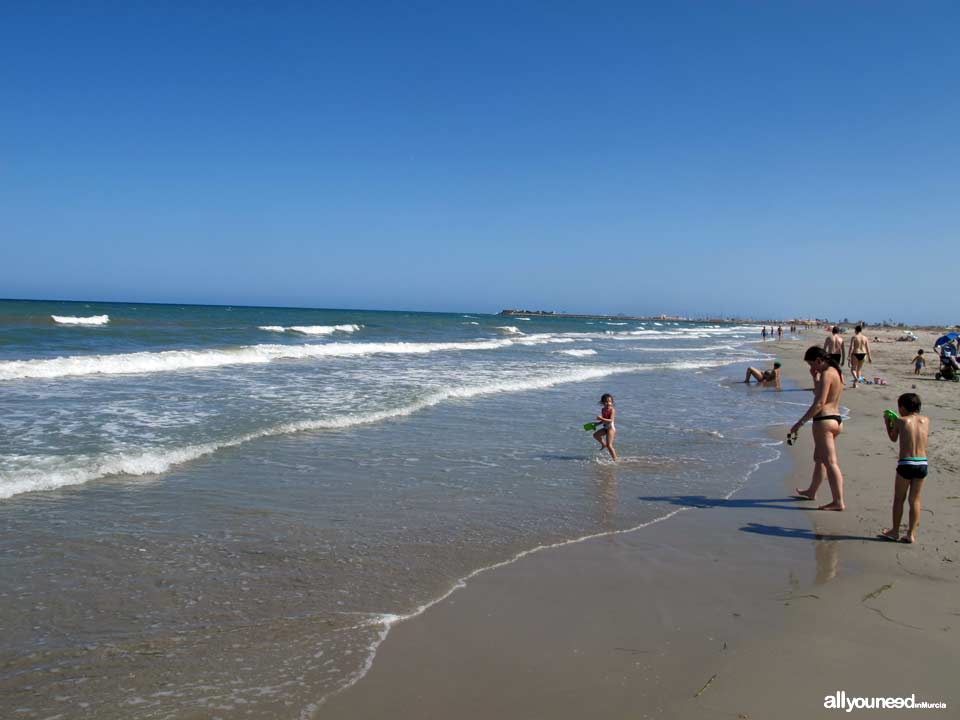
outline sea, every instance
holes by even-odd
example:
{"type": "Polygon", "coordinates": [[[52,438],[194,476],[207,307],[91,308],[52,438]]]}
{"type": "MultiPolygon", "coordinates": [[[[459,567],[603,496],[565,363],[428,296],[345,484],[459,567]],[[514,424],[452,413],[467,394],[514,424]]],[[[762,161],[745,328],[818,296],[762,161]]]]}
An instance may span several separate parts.
{"type": "Polygon", "coordinates": [[[0,716],[23,718],[321,718],[324,701],[364,677],[391,628],[457,591],[478,574],[543,548],[614,533],[639,531],[701,498],[728,498],[782,451],[767,430],[798,416],[797,398],[741,383],[746,366],[768,362],[758,326],[698,322],[258,307],[18,301],[0,302],[0,716]],[[615,464],[582,427],[596,416],[603,392],[615,396],[618,460],[615,464]]]}

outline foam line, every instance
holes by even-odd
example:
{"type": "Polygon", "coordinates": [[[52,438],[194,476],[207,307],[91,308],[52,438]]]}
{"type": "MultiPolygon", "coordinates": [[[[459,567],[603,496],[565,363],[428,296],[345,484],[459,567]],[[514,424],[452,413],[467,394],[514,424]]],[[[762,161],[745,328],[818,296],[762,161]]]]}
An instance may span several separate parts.
{"type": "Polygon", "coordinates": [[[95,326],[108,324],[109,320],[109,315],[101,315],[85,317],[71,316],[64,316],[53,315],[49,316],[58,324],[95,326]]]}
{"type": "Polygon", "coordinates": [[[27,492],[51,490],[84,483],[109,476],[122,475],[139,476],[164,473],[172,467],[209,455],[223,448],[234,447],[264,437],[307,431],[342,429],[358,425],[373,424],[410,415],[449,400],[468,399],[496,394],[545,389],[558,385],[594,380],[612,375],[660,370],[680,370],[704,367],[703,363],[677,362],[643,365],[587,366],[541,377],[499,381],[478,385],[455,386],[434,391],[407,405],[368,413],[317,420],[303,420],[284,423],[219,441],[168,449],[158,449],[93,456],[74,456],[65,462],[56,457],[40,467],[17,471],[0,478],[0,500],[27,492]]]}

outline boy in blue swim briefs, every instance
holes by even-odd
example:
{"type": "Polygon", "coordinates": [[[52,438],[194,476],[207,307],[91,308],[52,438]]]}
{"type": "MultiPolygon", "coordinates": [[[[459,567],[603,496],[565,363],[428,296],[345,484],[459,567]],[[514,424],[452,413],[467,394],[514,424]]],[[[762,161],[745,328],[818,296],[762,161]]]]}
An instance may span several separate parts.
{"type": "Polygon", "coordinates": [[[892,510],[892,527],[883,531],[879,534],[886,539],[910,544],[916,541],[916,532],[921,510],[920,499],[923,483],[928,471],[926,452],[930,418],[920,415],[921,399],[914,393],[905,393],[898,398],[899,417],[884,416],[885,428],[891,441],[899,441],[899,451],[895,482],[895,492],[892,510]],[[899,533],[903,510],[903,505],[908,496],[910,505],[908,531],[902,538],[899,533]]]}
{"type": "Polygon", "coordinates": [[[922,372],[921,371],[925,364],[925,360],[923,354],[923,350],[919,349],[917,355],[913,360],[915,368],[915,374],[918,375],[922,372]]]}

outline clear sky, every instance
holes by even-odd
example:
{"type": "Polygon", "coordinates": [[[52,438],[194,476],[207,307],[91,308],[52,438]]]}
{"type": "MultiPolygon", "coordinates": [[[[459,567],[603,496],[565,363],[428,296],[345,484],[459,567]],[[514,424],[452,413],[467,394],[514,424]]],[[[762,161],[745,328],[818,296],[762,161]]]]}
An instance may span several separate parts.
{"type": "Polygon", "coordinates": [[[960,2],[797,2],[446,2],[256,2],[4,3],[0,13],[0,297],[127,300],[495,312],[505,307],[601,312],[841,317],[960,323],[957,264],[960,231],[960,2]]]}

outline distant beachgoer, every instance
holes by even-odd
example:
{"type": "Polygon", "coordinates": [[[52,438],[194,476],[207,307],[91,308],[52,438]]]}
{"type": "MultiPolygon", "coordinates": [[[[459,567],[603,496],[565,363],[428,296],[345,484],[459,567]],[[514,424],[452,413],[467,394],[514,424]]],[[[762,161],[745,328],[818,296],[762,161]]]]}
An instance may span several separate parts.
{"type": "Polygon", "coordinates": [[[763,326],[762,329],[762,335],[763,341],[765,341],[767,336],[767,331],[766,326],[763,326]]]}
{"type": "Polygon", "coordinates": [[[922,369],[925,365],[925,360],[923,354],[923,350],[919,348],[917,356],[913,360],[914,365],[915,369],[915,375],[919,375],[922,369]]]}
{"type": "Polygon", "coordinates": [[[841,367],[843,366],[844,354],[845,346],[838,326],[833,326],[831,333],[826,339],[824,343],[823,348],[833,361],[841,367]]]}
{"type": "Polygon", "coordinates": [[[600,403],[603,407],[599,415],[596,416],[596,420],[603,426],[594,432],[593,437],[600,444],[600,448],[608,450],[613,460],[617,461],[617,454],[613,446],[616,431],[615,426],[615,415],[614,400],[613,396],[607,393],[601,396],[600,403]]]}
{"type": "Polygon", "coordinates": [[[872,357],[870,353],[869,341],[867,337],[862,334],[862,325],[856,325],[854,335],[851,339],[848,352],[848,357],[853,375],[853,388],[856,389],[862,370],[863,364],[865,357],[872,365],[872,357]]]}
{"type": "Polygon", "coordinates": [[[929,472],[926,451],[930,419],[919,414],[922,400],[914,393],[905,393],[898,398],[899,418],[884,417],[885,427],[890,440],[895,442],[899,439],[899,457],[896,470],[894,499],[892,509],[892,526],[879,534],[886,539],[914,544],[920,515],[920,497],[924,480],[929,472]],[[910,509],[907,533],[901,539],[900,530],[904,502],[909,495],[910,509]]]}
{"type": "Polygon", "coordinates": [[[782,325],[778,325],[777,330],[777,339],[778,341],[782,340],[783,330],[782,325]]]}
{"type": "Polygon", "coordinates": [[[805,351],[804,358],[815,381],[813,404],[791,428],[787,439],[795,439],[798,431],[807,420],[812,420],[812,430],[814,442],[814,468],[809,489],[796,489],[796,495],[813,501],[824,478],[828,479],[833,501],[817,508],[821,510],[843,511],[845,507],[843,496],[843,479],[836,452],[836,439],[842,430],[842,418],[839,408],[839,400],[843,390],[843,381],[840,367],[822,348],[814,346],[805,351]]]}
{"type": "Polygon", "coordinates": [[[780,386],[781,362],[774,362],[773,369],[761,371],[753,367],[748,367],[746,373],[744,382],[749,384],[751,379],[755,379],[760,384],[767,385],[773,382],[778,389],[780,386]]]}

